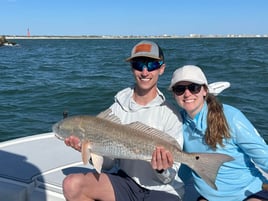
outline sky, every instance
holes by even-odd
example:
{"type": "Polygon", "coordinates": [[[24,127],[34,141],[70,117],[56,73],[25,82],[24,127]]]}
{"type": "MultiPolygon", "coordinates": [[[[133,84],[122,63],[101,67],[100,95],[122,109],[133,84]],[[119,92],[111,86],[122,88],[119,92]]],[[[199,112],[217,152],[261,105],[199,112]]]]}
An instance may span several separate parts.
{"type": "Polygon", "coordinates": [[[94,35],[125,36],[136,35],[134,36],[169,35],[179,35],[200,34],[204,35],[215,34],[223,35],[230,34],[268,34],[268,0],[0,0],[0,17],[1,21],[0,30],[0,35],[27,35],[28,28],[32,36],[44,35],[67,36],[94,35]]]}

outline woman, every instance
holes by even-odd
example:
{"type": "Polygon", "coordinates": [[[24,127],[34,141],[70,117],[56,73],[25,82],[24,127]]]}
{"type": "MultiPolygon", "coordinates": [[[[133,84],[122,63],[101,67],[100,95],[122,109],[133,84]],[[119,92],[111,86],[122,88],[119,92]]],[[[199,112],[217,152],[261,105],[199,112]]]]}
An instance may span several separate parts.
{"type": "Polygon", "coordinates": [[[268,181],[255,166],[256,163],[263,171],[268,172],[268,146],[248,119],[237,109],[231,106],[219,103],[214,95],[209,93],[207,79],[201,69],[197,66],[187,65],[176,70],[173,75],[169,89],[172,90],[176,101],[182,109],[181,113],[183,120],[184,146],[184,150],[188,152],[196,152],[219,153],[227,154],[233,157],[234,160],[223,164],[219,170],[216,181],[217,190],[212,189],[197,175],[193,172],[194,181],[196,190],[203,196],[198,199],[200,200],[219,201],[223,200],[234,201],[245,200],[249,201],[258,200],[268,200],[268,192],[266,188],[268,181]]]}

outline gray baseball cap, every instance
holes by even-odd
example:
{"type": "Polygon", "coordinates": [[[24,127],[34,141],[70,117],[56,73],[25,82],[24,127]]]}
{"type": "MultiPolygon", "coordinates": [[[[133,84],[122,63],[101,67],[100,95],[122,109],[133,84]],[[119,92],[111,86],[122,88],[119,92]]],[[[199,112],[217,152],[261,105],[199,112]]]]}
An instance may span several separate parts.
{"type": "Polygon", "coordinates": [[[138,57],[145,57],[152,58],[158,60],[164,60],[164,56],[162,50],[159,46],[159,45],[154,42],[146,40],[143,40],[134,46],[131,52],[131,56],[130,57],[126,59],[126,61],[130,61],[135,58],[138,57]]]}

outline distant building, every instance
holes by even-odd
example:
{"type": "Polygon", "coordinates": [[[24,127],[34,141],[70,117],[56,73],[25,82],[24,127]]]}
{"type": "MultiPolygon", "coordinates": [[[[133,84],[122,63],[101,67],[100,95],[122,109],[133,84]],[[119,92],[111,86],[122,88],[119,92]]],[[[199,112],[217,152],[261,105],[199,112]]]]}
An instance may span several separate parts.
{"type": "Polygon", "coordinates": [[[27,32],[27,36],[30,37],[30,31],[28,27],[27,32]]]}

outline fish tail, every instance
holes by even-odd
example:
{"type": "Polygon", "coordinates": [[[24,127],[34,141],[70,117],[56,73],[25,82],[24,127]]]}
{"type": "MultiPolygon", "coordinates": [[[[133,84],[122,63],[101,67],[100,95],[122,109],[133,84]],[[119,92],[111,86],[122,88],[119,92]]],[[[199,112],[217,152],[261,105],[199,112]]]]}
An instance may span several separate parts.
{"type": "Polygon", "coordinates": [[[194,163],[191,165],[189,165],[206,183],[214,189],[218,190],[217,189],[215,182],[217,174],[219,169],[222,164],[229,161],[234,160],[233,158],[225,154],[214,154],[196,153],[192,153],[194,156],[194,163]]]}

